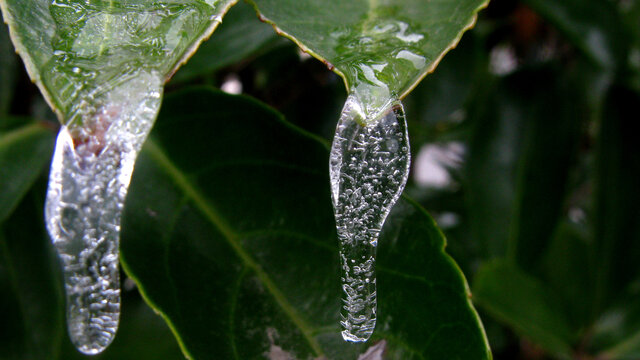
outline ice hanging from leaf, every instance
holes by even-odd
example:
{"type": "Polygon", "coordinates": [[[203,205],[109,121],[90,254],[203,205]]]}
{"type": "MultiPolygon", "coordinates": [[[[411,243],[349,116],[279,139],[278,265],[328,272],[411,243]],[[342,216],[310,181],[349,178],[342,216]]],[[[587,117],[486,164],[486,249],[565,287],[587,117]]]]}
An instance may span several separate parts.
{"type": "Polygon", "coordinates": [[[425,35],[414,31],[410,24],[393,18],[377,17],[375,10],[362,21],[355,35],[350,28],[339,27],[329,35],[337,42],[336,64],[344,74],[351,90],[344,107],[334,137],[330,158],[330,173],[333,203],[340,248],[343,296],[341,311],[342,336],[347,341],[359,342],[368,340],[375,328],[377,315],[377,300],[375,267],[378,238],[387,216],[401,194],[408,178],[410,162],[410,150],[407,126],[402,104],[394,92],[410,73],[420,74],[428,62],[420,46],[427,40],[425,35]]]}
{"type": "Polygon", "coordinates": [[[83,121],[82,127],[64,126],[59,133],[51,169],[45,209],[46,224],[56,250],[61,260],[65,285],[69,336],[76,347],[85,354],[97,354],[111,343],[117,330],[120,313],[120,295],[118,250],[121,216],[128,187],[137,155],[151,129],[161,103],[162,79],[157,72],[141,72],[132,75],[100,98],[97,102],[104,105],[96,108],[89,106],[83,109],[84,114],[76,121],[83,121]]]}
{"type": "Polygon", "coordinates": [[[345,340],[356,342],[367,341],[375,328],[377,304],[375,265],[377,241],[384,222],[392,207],[400,196],[408,178],[410,159],[409,138],[403,108],[400,100],[388,100],[374,112],[366,108],[356,93],[349,96],[343,109],[335,134],[330,156],[330,174],[333,204],[340,247],[341,266],[343,271],[342,279],[343,299],[341,314],[342,335],[345,340]]]}
{"type": "Polygon", "coordinates": [[[95,354],[103,350],[112,340],[117,328],[120,311],[120,297],[118,267],[118,246],[121,214],[136,156],[151,128],[159,108],[163,84],[195,50],[200,42],[211,34],[226,12],[237,0],[141,0],[129,1],[45,0],[0,0],[3,18],[10,27],[12,41],[23,60],[31,78],[38,86],[63,125],[58,137],[51,170],[45,213],[47,228],[62,262],[66,290],[69,336],[81,352],[95,354]]]}

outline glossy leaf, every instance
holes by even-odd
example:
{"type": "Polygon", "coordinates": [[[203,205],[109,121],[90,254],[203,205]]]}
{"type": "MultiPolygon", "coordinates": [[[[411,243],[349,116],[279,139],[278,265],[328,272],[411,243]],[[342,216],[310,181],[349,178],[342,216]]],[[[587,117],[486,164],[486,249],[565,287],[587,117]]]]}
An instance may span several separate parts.
{"type": "Polygon", "coordinates": [[[135,173],[123,223],[122,256],[126,271],[139,285],[146,300],[162,313],[174,330],[184,349],[192,358],[253,359],[286,354],[301,359],[325,356],[330,359],[355,359],[369,347],[377,346],[391,359],[453,358],[468,359],[489,359],[490,355],[480,322],[469,300],[464,278],[444,249],[444,239],[432,220],[419,206],[408,200],[402,200],[387,222],[379,243],[378,268],[379,305],[377,330],[368,344],[350,344],[342,340],[338,323],[340,296],[338,247],[332,215],[327,170],[328,149],[326,145],[283,121],[281,115],[248,98],[232,96],[206,89],[183,91],[166,99],[151,140],[142,153],[135,173]]]}
{"type": "Polygon", "coordinates": [[[38,123],[32,123],[25,126],[19,127],[9,131],[0,131],[0,223],[6,219],[21,199],[31,187],[36,179],[44,171],[53,149],[53,135],[51,130],[38,123]]]}
{"type": "Polygon", "coordinates": [[[210,74],[219,69],[236,63],[259,51],[263,48],[274,42],[277,36],[271,27],[259,21],[251,7],[243,1],[239,1],[225,16],[222,23],[212,38],[202,43],[198,50],[188,62],[176,74],[172,79],[172,83],[189,80],[205,75],[210,74]]]}
{"type": "Polygon", "coordinates": [[[23,59],[30,76],[63,122],[72,121],[75,116],[86,112],[87,103],[96,106],[105,104],[91,104],[113,88],[141,70],[153,71],[166,78],[170,77],[180,64],[187,59],[203,39],[210,35],[234,0],[180,1],[175,0],[123,2],[104,1],[90,2],[71,0],[56,2],[45,0],[1,0],[0,4],[5,20],[9,25],[12,39],[17,50],[23,59]]]}
{"type": "Polygon", "coordinates": [[[476,13],[488,4],[488,0],[434,1],[410,0],[406,1],[391,0],[385,1],[359,0],[355,1],[289,0],[252,0],[263,19],[274,25],[281,34],[290,38],[308,52],[324,62],[344,78],[348,89],[353,90],[361,86],[382,86],[389,95],[403,97],[429,72],[433,71],[444,54],[457,44],[463,32],[475,24],[476,13]]]}
{"type": "Polygon", "coordinates": [[[513,265],[503,261],[494,261],[483,266],[475,276],[473,290],[474,300],[494,316],[507,324],[521,334],[555,354],[569,356],[573,337],[567,319],[558,303],[556,295],[547,288],[545,284],[537,279],[526,274],[513,265]]]}

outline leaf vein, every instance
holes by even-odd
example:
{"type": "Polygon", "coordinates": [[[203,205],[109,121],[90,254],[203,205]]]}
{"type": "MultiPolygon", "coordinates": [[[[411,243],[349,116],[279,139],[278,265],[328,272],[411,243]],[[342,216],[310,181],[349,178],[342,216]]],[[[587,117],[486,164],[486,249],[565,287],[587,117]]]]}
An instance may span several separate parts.
{"type": "Polygon", "coordinates": [[[165,171],[168,176],[174,181],[177,186],[191,201],[206,218],[222,233],[223,237],[226,241],[241,259],[247,267],[253,270],[271,295],[284,312],[298,328],[301,332],[303,336],[317,356],[322,356],[323,352],[320,346],[312,336],[312,329],[302,318],[269,276],[262,268],[247,252],[241,245],[239,241],[239,236],[223,218],[216,209],[204,200],[205,198],[200,192],[187,178],[182,172],[164,153],[155,143],[152,138],[147,141],[146,150],[152,157],[165,171]]]}

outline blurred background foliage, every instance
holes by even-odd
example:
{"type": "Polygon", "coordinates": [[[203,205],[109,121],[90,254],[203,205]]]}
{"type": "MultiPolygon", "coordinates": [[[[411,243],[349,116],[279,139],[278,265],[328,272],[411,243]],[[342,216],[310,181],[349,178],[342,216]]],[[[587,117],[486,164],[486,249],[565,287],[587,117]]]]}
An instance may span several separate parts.
{"type": "MultiPolygon", "coordinates": [[[[493,0],[474,27],[437,67],[405,100],[413,153],[412,172],[406,193],[427,208],[449,240],[447,249],[467,276],[496,359],[640,359],[640,142],[637,138],[640,98],[640,0],[493,0]]],[[[282,112],[291,123],[330,141],[346,94],[341,79],[257,19],[246,3],[231,9],[222,26],[167,86],[167,94],[194,84],[206,84],[255,97],[282,112]]],[[[2,199],[0,245],[0,322],[42,326],[62,318],[62,292],[51,257],[43,248],[42,202],[52,142],[41,148],[25,148],[20,151],[30,169],[24,169],[24,184],[37,184],[14,190],[25,195],[19,204],[2,199]],[[58,294],[48,299],[50,308],[33,308],[17,313],[21,300],[41,294],[58,294]],[[15,316],[30,317],[38,321],[23,321],[15,316]],[[49,279],[35,278],[41,273],[50,274],[49,279]]],[[[28,119],[36,119],[30,137],[51,136],[58,124],[12,51],[4,26],[0,32],[0,132],[28,119]]],[[[99,358],[128,358],[119,351],[137,349],[138,359],[180,358],[180,351],[167,326],[141,300],[131,280],[124,279],[123,325],[113,346],[99,358]]],[[[61,343],[65,359],[79,358],[62,330],[45,338],[30,339],[31,344],[16,344],[14,328],[0,325],[0,347],[22,346],[34,350],[26,358],[48,358],[37,351],[46,343],[61,343]]]]}

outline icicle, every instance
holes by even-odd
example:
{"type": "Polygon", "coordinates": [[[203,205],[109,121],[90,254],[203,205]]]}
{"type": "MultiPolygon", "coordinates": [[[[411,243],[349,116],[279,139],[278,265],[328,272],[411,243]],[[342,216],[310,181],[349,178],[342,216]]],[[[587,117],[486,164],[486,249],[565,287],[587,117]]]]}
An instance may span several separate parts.
{"type": "Polygon", "coordinates": [[[46,224],[53,243],[62,262],[67,304],[67,323],[71,340],[80,351],[86,354],[97,354],[110,344],[117,330],[120,312],[119,256],[118,251],[121,215],[136,157],[153,124],[161,103],[162,79],[156,72],[139,72],[124,77],[120,84],[105,93],[92,96],[94,106],[85,102],[78,105],[75,117],[59,132],[51,169],[45,209],[46,224]]]}
{"type": "Polygon", "coordinates": [[[342,277],[343,303],[341,313],[342,337],[348,341],[359,342],[368,340],[374,330],[376,322],[376,286],[375,263],[377,241],[386,217],[402,192],[408,177],[410,160],[408,133],[402,105],[399,100],[380,101],[379,97],[370,98],[383,105],[372,108],[365,106],[356,92],[349,96],[343,109],[336,131],[330,155],[330,174],[333,200],[343,273],[342,277]]]}

